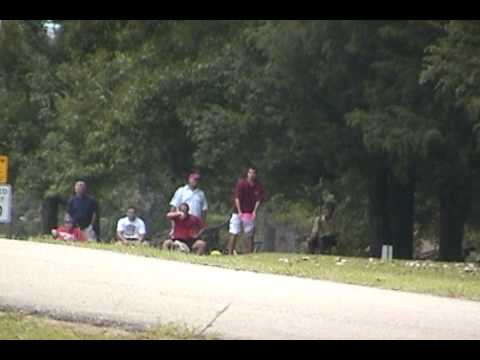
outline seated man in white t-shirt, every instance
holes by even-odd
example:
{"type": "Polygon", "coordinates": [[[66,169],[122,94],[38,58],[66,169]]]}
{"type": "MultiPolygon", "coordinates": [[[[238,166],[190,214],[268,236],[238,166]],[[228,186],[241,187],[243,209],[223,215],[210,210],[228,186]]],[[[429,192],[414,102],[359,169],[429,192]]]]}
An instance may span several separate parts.
{"type": "Polygon", "coordinates": [[[117,237],[118,241],[126,245],[133,244],[144,243],[145,241],[146,230],[144,222],[136,216],[136,208],[132,206],[128,208],[126,217],[120,219],[117,224],[117,237]]]}

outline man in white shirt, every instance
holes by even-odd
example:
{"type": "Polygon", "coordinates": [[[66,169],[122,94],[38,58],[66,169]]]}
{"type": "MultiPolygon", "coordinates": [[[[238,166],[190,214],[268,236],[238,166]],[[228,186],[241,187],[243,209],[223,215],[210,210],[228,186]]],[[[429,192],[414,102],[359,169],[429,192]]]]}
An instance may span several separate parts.
{"type": "Polygon", "coordinates": [[[190,174],[188,180],[188,184],[179,188],[175,193],[170,203],[172,212],[177,211],[180,205],[184,203],[188,203],[190,210],[190,214],[195,216],[201,219],[205,222],[208,209],[208,205],[206,197],[203,191],[198,188],[199,183],[201,178],[199,172],[194,172],[190,174]]]}
{"type": "Polygon", "coordinates": [[[136,214],[136,208],[132,206],[128,208],[126,217],[120,219],[117,224],[117,235],[118,241],[126,245],[131,244],[136,244],[145,242],[146,228],[144,223],[136,214]]]}

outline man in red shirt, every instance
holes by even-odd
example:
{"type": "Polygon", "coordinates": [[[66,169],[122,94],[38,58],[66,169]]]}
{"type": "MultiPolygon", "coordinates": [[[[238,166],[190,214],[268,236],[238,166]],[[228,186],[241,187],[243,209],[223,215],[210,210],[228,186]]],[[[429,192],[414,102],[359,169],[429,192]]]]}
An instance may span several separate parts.
{"type": "Polygon", "coordinates": [[[255,225],[256,214],[260,205],[264,200],[264,189],[262,184],[257,179],[257,171],[255,167],[249,167],[246,178],[241,178],[237,184],[234,193],[234,212],[230,221],[230,227],[229,231],[231,235],[228,245],[228,254],[233,256],[238,236],[243,230],[246,238],[245,247],[245,253],[253,253],[255,225]]]}
{"type": "Polygon", "coordinates": [[[163,250],[177,250],[188,253],[192,251],[199,255],[204,255],[207,247],[206,241],[200,240],[202,234],[207,227],[201,219],[193,215],[189,214],[189,208],[188,204],[184,203],[179,206],[178,211],[174,211],[167,214],[168,219],[174,222],[174,230],[170,240],[165,241],[163,245],[163,250]]]}
{"type": "Polygon", "coordinates": [[[74,227],[74,221],[69,215],[65,216],[64,225],[63,225],[51,231],[53,237],[60,240],[67,241],[87,241],[82,231],[78,227],[74,227]]]}

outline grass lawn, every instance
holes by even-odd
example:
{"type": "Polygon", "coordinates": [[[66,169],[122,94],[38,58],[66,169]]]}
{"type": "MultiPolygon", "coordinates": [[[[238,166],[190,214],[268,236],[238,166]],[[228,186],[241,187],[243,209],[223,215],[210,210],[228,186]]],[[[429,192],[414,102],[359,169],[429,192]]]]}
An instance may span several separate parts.
{"type": "Polygon", "coordinates": [[[35,316],[14,312],[0,312],[0,340],[161,340],[206,339],[185,328],[173,326],[162,326],[152,330],[141,332],[135,332],[117,328],[107,327],[100,327],[92,325],[53,320],[43,316],[35,316]]]}
{"type": "MultiPolygon", "coordinates": [[[[111,244],[102,244],[92,243],[82,244],[77,243],[70,245],[95,249],[114,251],[122,253],[219,267],[238,270],[277,274],[330,281],[404,291],[430,294],[434,295],[480,301],[480,266],[476,264],[454,263],[441,263],[425,261],[399,261],[383,262],[375,259],[347,258],[342,258],[335,256],[308,256],[296,254],[284,254],[262,253],[232,257],[226,256],[211,256],[199,257],[192,255],[165,252],[159,249],[146,246],[127,247],[111,244]]],[[[35,238],[31,241],[65,244],[48,238],[35,238]]]]}

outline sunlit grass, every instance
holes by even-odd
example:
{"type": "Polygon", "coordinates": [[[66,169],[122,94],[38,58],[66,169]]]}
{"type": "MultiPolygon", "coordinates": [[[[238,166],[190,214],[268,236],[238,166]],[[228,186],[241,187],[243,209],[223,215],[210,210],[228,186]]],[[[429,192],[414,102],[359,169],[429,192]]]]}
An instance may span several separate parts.
{"type": "Polygon", "coordinates": [[[95,326],[90,324],[69,322],[54,320],[44,316],[35,316],[13,312],[0,312],[0,340],[195,340],[214,339],[213,335],[208,337],[199,334],[195,331],[184,326],[179,326],[170,324],[166,325],[162,325],[146,331],[133,331],[112,327],[95,326]]]}
{"type": "MultiPolygon", "coordinates": [[[[238,270],[293,276],[389,289],[421,293],[480,301],[480,268],[477,264],[453,263],[444,263],[424,261],[399,261],[383,262],[376,259],[352,258],[342,258],[335,256],[308,256],[296,254],[261,253],[238,256],[207,256],[201,257],[177,253],[166,252],[159,249],[146,246],[131,246],[127,247],[111,244],[86,243],[86,244],[75,243],[70,245],[102,250],[107,250],[126,254],[206,265],[238,270]]],[[[35,238],[29,240],[59,244],[65,244],[48,238],[35,238]]]]}

